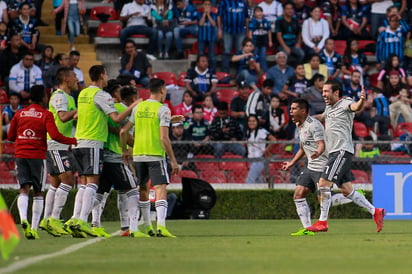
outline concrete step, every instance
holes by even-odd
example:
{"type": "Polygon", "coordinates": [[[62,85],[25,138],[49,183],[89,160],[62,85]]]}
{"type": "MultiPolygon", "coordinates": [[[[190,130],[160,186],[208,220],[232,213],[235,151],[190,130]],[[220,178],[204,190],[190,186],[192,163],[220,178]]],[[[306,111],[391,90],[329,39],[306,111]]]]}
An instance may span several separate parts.
{"type": "MultiPolygon", "coordinates": [[[[68,43],[68,37],[65,35],[60,36],[56,36],[53,32],[53,34],[45,34],[41,33],[40,38],[40,43],[43,44],[65,43],[69,44],[68,43]]],[[[81,35],[75,38],[75,44],[81,44],[79,43],[89,44],[89,39],[88,35],[81,35]]]]}

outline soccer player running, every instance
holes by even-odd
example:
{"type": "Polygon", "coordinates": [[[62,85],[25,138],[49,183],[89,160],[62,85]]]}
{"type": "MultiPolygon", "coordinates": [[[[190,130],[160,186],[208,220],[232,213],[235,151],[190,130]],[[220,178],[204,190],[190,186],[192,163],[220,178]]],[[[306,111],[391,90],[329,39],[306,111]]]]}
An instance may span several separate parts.
{"type": "Polygon", "coordinates": [[[325,232],[329,229],[327,221],[329,209],[331,204],[331,186],[335,183],[340,189],[342,194],[361,207],[369,211],[374,218],[377,228],[377,232],[382,231],[385,212],[384,208],[376,208],[362,195],[354,189],[351,183],[354,177],[351,171],[352,158],[354,153],[354,147],[351,134],[355,112],[361,109],[366,99],[366,95],[364,87],[362,87],[359,101],[355,102],[350,98],[342,98],[342,87],[340,83],[335,80],[329,80],[324,84],[322,95],[326,104],[325,112],[317,116],[321,121],[325,121],[325,139],[326,149],[329,153],[328,160],[318,184],[320,195],[320,207],[321,211],[319,220],[315,224],[305,229],[315,232],[325,232]]]}
{"type": "MultiPolygon", "coordinates": [[[[62,235],[68,235],[67,231],[63,229],[63,224],[60,220],[60,214],[66,202],[68,194],[72,188],[74,184],[72,156],[68,145],[60,143],[52,139],[48,135],[47,146],[47,170],[50,175],[51,186],[47,192],[45,200],[45,204],[44,217],[40,224],[40,228],[44,229],[52,235],[58,237],[62,235]]],[[[72,90],[76,90],[78,81],[74,72],[71,68],[62,67],[57,72],[56,78],[58,82],[58,89],[52,93],[49,103],[49,109],[53,115],[54,120],[60,133],[67,137],[73,137],[73,117],[77,114],[77,110],[74,98],[70,95],[72,90]]]]}
{"type": "Polygon", "coordinates": [[[48,99],[45,91],[43,85],[35,85],[30,89],[29,98],[31,105],[17,112],[12,120],[8,134],[9,141],[15,141],[16,150],[15,152],[17,171],[17,176],[20,187],[17,203],[21,222],[26,239],[40,239],[37,231],[43,208],[43,202],[44,202],[42,190],[44,186],[46,178],[45,164],[47,145],[47,132],[55,140],[62,144],[73,145],[77,143],[75,138],[69,138],[61,134],[57,128],[52,113],[46,109],[48,99]],[[31,228],[27,219],[27,215],[29,199],[29,192],[32,185],[34,194],[32,208],[32,219],[31,228]]]}
{"type": "Polygon", "coordinates": [[[78,117],[75,137],[78,139],[78,145],[73,149],[73,153],[82,185],[79,189],[75,199],[74,214],[72,218],[67,224],[71,229],[79,232],[83,232],[91,236],[99,236],[90,226],[87,222],[88,218],[93,206],[99,183],[99,179],[103,162],[103,148],[104,144],[107,140],[109,130],[108,127],[108,116],[116,123],[121,123],[131,112],[137,101],[126,109],[126,110],[119,114],[114,106],[114,101],[110,94],[103,90],[108,81],[108,76],[105,67],[101,65],[94,65],[89,70],[89,74],[92,84],[80,92],[78,99],[78,117]]]}
{"type": "MultiPolygon", "coordinates": [[[[151,94],[149,99],[139,103],[133,112],[125,126],[120,131],[121,144],[123,153],[124,161],[127,162],[129,155],[127,145],[128,132],[134,125],[135,129],[134,134],[133,159],[134,165],[139,185],[144,188],[147,186],[149,178],[154,187],[156,199],[155,205],[157,214],[157,236],[164,237],[176,237],[166,229],[166,224],[167,208],[168,208],[166,187],[169,182],[169,177],[166,160],[166,153],[170,159],[171,171],[172,175],[177,174],[179,169],[171,144],[169,137],[169,126],[171,122],[178,122],[185,118],[181,115],[171,117],[171,113],[169,108],[164,103],[167,93],[164,80],[158,79],[151,79],[149,85],[151,94]]],[[[138,235],[131,231],[130,236],[135,237],[138,235]]]]}

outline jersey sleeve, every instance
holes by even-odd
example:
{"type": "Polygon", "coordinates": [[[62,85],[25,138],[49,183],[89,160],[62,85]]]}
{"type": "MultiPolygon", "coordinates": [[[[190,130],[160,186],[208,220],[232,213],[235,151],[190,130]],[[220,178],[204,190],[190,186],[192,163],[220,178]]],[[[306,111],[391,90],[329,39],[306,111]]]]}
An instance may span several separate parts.
{"type": "Polygon", "coordinates": [[[46,129],[49,134],[51,138],[63,144],[71,145],[75,145],[76,143],[76,139],[74,138],[70,138],[63,135],[59,132],[55,123],[53,116],[51,112],[47,111],[45,114],[45,119],[46,129]]]}
{"type": "Polygon", "coordinates": [[[57,112],[62,111],[68,111],[68,101],[65,95],[61,93],[58,93],[52,97],[51,103],[54,108],[55,108],[57,112]]]}
{"type": "Polygon", "coordinates": [[[170,127],[171,117],[171,112],[169,108],[167,106],[163,105],[164,106],[160,107],[158,114],[159,114],[160,126],[170,127]]]}
{"type": "Polygon", "coordinates": [[[116,108],[114,106],[114,99],[112,98],[110,94],[104,91],[101,91],[97,92],[94,98],[94,102],[98,108],[102,110],[106,115],[109,115],[110,113],[117,112],[116,108]]]}
{"type": "Polygon", "coordinates": [[[315,120],[314,121],[310,126],[310,129],[313,134],[313,137],[315,141],[320,141],[325,139],[324,134],[324,130],[322,125],[319,121],[315,120]]]}
{"type": "Polygon", "coordinates": [[[135,117],[138,105],[136,105],[133,109],[131,114],[128,119],[128,120],[130,123],[135,124],[135,117]]]}

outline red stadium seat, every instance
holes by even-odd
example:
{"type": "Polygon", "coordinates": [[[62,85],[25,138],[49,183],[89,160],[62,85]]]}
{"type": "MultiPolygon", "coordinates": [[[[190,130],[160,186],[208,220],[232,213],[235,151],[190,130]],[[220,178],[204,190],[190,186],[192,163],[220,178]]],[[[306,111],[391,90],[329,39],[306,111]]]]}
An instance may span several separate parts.
{"type": "Polygon", "coordinates": [[[262,87],[263,83],[266,79],[267,78],[267,74],[266,72],[264,73],[259,77],[258,84],[257,86],[260,87],[262,87]]]}
{"type": "Polygon", "coordinates": [[[9,168],[6,162],[2,161],[0,161],[0,172],[3,171],[8,171],[9,169],[9,168]]]}
{"type": "MultiPolygon", "coordinates": [[[[222,170],[237,170],[242,169],[247,170],[247,166],[246,162],[242,161],[234,162],[236,161],[222,161],[224,162],[219,162],[219,168],[222,170]]],[[[221,160],[226,159],[243,159],[243,157],[238,155],[223,155],[221,160]]]]}
{"type": "Polygon", "coordinates": [[[150,90],[148,89],[140,89],[138,90],[139,98],[142,98],[142,100],[147,100],[150,96],[150,90]]]}
{"type": "Polygon", "coordinates": [[[99,6],[97,7],[93,7],[90,12],[90,19],[93,20],[100,20],[99,16],[97,15],[102,14],[103,14],[108,16],[106,20],[117,20],[118,18],[118,17],[114,8],[109,6],[99,6]]]}
{"type": "Polygon", "coordinates": [[[205,170],[200,172],[200,179],[201,179],[211,184],[216,183],[227,183],[227,179],[224,172],[222,171],[217,170],[213,170],[207,171],[205,170]]]}
{"type": "Polygon", "coordinates": [[[358,43],[358,47],[361,52],[362,50],[365,55],[375,55],[375,51],[369,51],[365,49],[368,45],[376,45],[377,42],[373,40],[359,40],[358,43]]]}
{"type": "Polygon", "coordinates": [[[17,181],[14,175],[8,171],[0,171],[0,179],[1,177],[0,183],[3,184],[16,184],[17,182],[17,181]]]}
{"type": "Polygon", "coordinates": [[[3,89],[0,89],[0,104],[4,104],[9,103],[7,92],[3,89]]]}
{"type": "Polygon", "coordinates": [[[15,152],[15,147],[14,143],[4,143],[3,141],[2,146],[3,147],[2,152],[4,154],[14,154],[15,152]]]}
{"type": "Polygon", "coordinates": [[[344,55],[346,48],[346,44],[347,44],[346,40],[335,40],[334,45],[335,43],[335,51],[340,54],[343,55],[344,55]]]}
{"type": "Polygon", "coordinates": [[[248,169],[238,169],[234,170],[229,170],[227,174],[227,182],[230,183],[245,183],[248,175],[248,169]]]}
{"type": "Polygon", "coordinates": [[[152,74],[152,77],[155,78],[161,79],[166,82],[164,83],[167,85],[177,85],[177,80],[175,74],[171,72],[156,72],[152,74]]]}
{"type": "Polygon", "coordinates": [[[180,87],[185,87],[185,83],[184,80],[186,76],[187,73],[185,72],[183,72],[179,74],[177,81],[177,85],[180,87]]]}
{"type": "Polygon", "coordinates": [[[369,177],[366,171],[362,170],[351,170],[355,178],[355,180],[351,183],[370,183],[369,177]]]}
{"type": "Polygon", "coordinates": [[[186,177],[187,178],[198,178],[197,174],[195,174],[197,173],[191,170],[181,170],[178,175],[182,178],[186,177]]]}
{"type": "MultiPolygon", "coordinates": [[[[227,73],[223,72],[216,72],[216,76],[218,80],[218,81],[222,81],[221,80],[229,77],[230,79],[231,77],[231,75],[227,73]]],[[[228,82],[230,83],[220,83],[218,82],[217,86],[220,87],[232,87],[236,86],[234,82],[232,81],[228,82]]]]}
{"type": "Polygon", "coordinates": [[[377,87],[378,79],[377,79],[379,75],[379,73],[374,73],[370,75],[369,76],[370,85],[373,87],[377,87]]]}
{"type": "Polygon", "coordinates": [[[403,123],[399,123],[396,128],[396,135],[399,136],[400,136],[406,133],[412,133],[412,123],[408,122],[401,122],[403,123]]]}
{"type": "Polygon", "coordinates": [[[369,132],[365,124],[361,122],[357,122],[355,121],[353,125],[353,129],[356,136],[360,137],[358,138],[363,138],[369,135],[369,132]]]}
{"type": "Polygon", "coordinates": [[[229,104],[230,104],[233,98],[238,95],[238,92],[236,90],[232,89],[219,89],[221,90],[217,90],[217,96],[218,100],[222,102],[226,102],[229,104]]]}
{"type": "MultiPolygon", "coordinates": [[[[218,12],[218,8],[216,7],[211,7],[210,12],[213,13],[217,14],[218,12]]],[[[199,7],[198,10],[198,12],[203,12],[204,10],[204,8],[203,7],[199,7]]]]}
{"type": "MultiPolygon", "coordinates": [[[[218,164],[217,162],[213,162],[205,161],[204,162],[200,161],[196,161],[195,164],[195,165],[198,170],[207,171],[217,170],[218,168],[218,164]]],[[[197,155],[193,158],[200,159],[215,159],[215,157],[211,155],[206,155],[201,154],[197,155]]]]}
{"type": "Polygon", "coordinates": [[[118,38],[121,30],[122,29],[121,25],[120,25],[116,23],[101,23],[98,27],[97,32],[97,36],[100,37],[118,38]]]}

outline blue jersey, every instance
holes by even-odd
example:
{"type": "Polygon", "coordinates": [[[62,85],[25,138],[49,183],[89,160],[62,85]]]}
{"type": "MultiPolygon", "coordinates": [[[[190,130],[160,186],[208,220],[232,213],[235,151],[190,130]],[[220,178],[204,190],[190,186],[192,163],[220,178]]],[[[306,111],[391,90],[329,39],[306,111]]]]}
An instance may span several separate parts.
{"type": "Polygon", "coordinates": [[[198,18],[198,14],[197,10],[192,4],[188,4],[184,9],[179,9],[176,7],[173,8],[173,14],[174,16],[177,20],[177,22],[179,25],[183,23],[184,22],[193,21],[197,21],[198,18]]]}
{"type": "Polygon", "coordinates": [[[360,97],[360,94],[362,89],[360,85],[356,88],[353,88],[351,84],[348,84],[344,86],[343,91],[343,96],[349,97],[353,99],[354,101],[358,101],[360,97]]]}
{"type": "Polygon", "coordinates": [[[268,41],[268,32],[271,31],[271,25],[269,21],[265,18],[261,19],[263,20],[259,20],[256,18],[252,18],[249,24],[249,30],[252,31],[252,36],[253,42],[256,47],[264,47],[267,45],[268,41]]]}
{"type": "MultiPolygon", "coordinates": [[[[213,26],[210,22],[208,17],[206,16],[204,23],[201,27],[199,24],[198,38],[198,41],[203,41],[207,42],[211,41],[215,41],[217,40],[217,14],[211,12],[210,14],[212,18],[215,22],[216,26],[213,26]]],[[[200,12],[199,14],[198,12],[198,23],[200,20],[203,16],[204,12],[200,12]]]]}
{"type": "Polygon", "coordinates": [[[396,54],[401,62],[404,58],[404,46],[405,42],[406,30],[400,26],[393,32],[388,26],[384,31],[379,34],[377,46],[376,51],[376,61],[379,62],[385,61],[391,54],[396,54]]]}
{"type": "Polygon", "coordinates": [[[377,113],[375,114],[378,116],[383,116],[388,117],[390,116],[389,111],[389,104],[388,100],[384,95],[380,94],[379,96],[373,99],[373,105],[376,109],[377,113]]]}
{"type": "Polygon", "coordinates": [[[219,6],[219,10],[218,15],[221,19],[223,27],[223,31],[232,34],[237,34],[245,32],[246,20],[249,16],[248,11],[248,6],[244,0],[221,0],[219,6]]]}
{"type": "MultiPolygon", "coordinates": [[[[259,62],[259,56],[255,54],[252,56],[246,57],[238,61],[237,71],[238,73],[241,71],[246,69],[247,71],[248,69],[250,73],[255,74],[256,74],[256,71],[253,71],[249,70],[249,60],[253,59],[257,62],[259,62]]],[[[240,55],[245,54],[242,52],[237,52],[236,55],[240,55]]]]}

